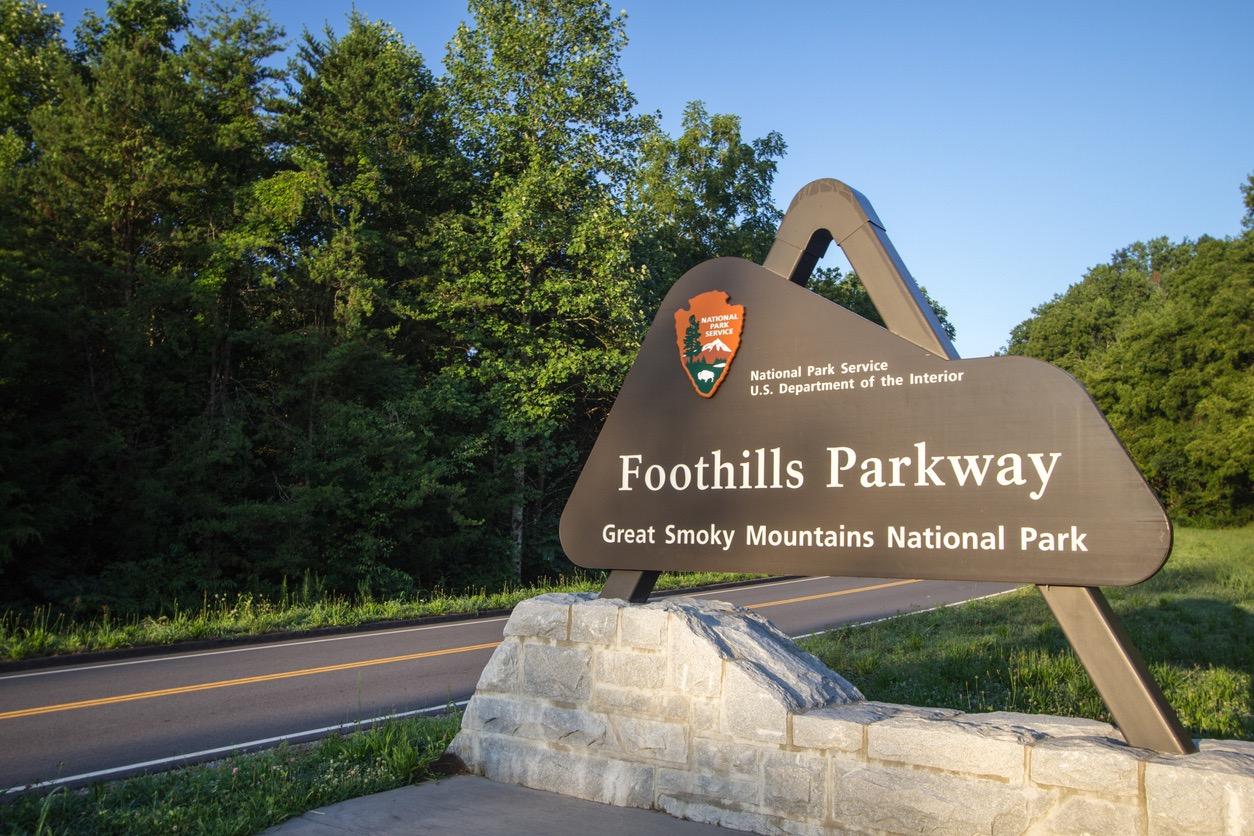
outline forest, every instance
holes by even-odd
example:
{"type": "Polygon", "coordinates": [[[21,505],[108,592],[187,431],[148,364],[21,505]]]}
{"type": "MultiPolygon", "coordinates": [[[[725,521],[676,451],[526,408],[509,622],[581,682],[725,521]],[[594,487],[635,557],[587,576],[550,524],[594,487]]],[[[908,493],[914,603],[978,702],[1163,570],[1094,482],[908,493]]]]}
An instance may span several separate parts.
{"type": "MultiPolygon", "coordinates": [[[[563,503],[663,294],[687,269],[714,255],[763,259],[781,216],[770,197],[783,137],[742,137],[739,118],[689,103],[676,137],[634,99],[620,68],[626,21],[594,0],[474,0],[442,57],[442,73],[387,24],[353,13],[342,28],[287,37],[257,5],[190,7],[180,0],[111,0],[103,17],[87,13],[73,34],[34,0],[0,0],[0,606],[148,613],[213,594],[274,591],[288,580],[316,577],[330,589],[390,596],[505,584],[571,572],[555,534],[563,503]]],[[[1013,330],[1006,351],[1054,361],[1087,385],[1175,520],[1232,525],[1250,520],[1254,446],[1251,313],[1254,260],[1254,176],[1244,187],[1247,212],[1241,237],[1128,245],[1013,330]]],[[[854,275],[828,268],[810,288],[874,320],[877,316],[854,275]]]]}

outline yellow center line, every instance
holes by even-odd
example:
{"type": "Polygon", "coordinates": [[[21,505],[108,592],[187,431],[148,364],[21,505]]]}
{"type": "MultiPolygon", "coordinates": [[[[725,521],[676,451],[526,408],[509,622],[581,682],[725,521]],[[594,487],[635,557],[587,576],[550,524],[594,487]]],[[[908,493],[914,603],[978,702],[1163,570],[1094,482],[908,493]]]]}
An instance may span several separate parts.
{"type": "Polygon", "coordinates": [[[832,592],[815,594],[760,603],[745,605],[751,609],[757,609],[803,602],[847,595],[912,584],[922,582],[916,579],[887,582],[879,584],[841,590],[832,592]]]}
{"type": "Polygon", "coordinates": [[[499,645],[499,641],[473,645],[310,668],[177,687],[10,711],[0,713],[0,721],[44,714],[216,689],[369,667],[494,648],[499,645]]]}
{"type": "MultiPolygon", "coordinates": [[[[149,691],[1,712],[0,720],[5,720],[189,693],[342,671],[495,648],[500,641],[479,644],[310,668],[149,691]]],[[[917,583],[921,580],[900,580],[878,584],[747,605],[751,608],[760,609],[848,595],[917,583]]]]}

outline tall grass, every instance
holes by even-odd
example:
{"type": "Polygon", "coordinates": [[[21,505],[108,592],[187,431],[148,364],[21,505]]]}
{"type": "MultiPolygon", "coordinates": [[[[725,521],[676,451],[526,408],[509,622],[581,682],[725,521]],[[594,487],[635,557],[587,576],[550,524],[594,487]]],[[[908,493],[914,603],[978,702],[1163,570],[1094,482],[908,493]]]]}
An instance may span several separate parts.
{"type": "MultiPolygon", "coordinates": [[[[510,609],[523,599],[547,592],[585,592],[599,589],[604,580],[586,576],[563,578],[553,583],[456,594],[440,592],[408,598],[380,598],[364,587],[354,597],[328,592],[316,577],[307,576],[292,590],[285,581],[275,598],[250,593],[205,596],[198,608],[186,609],[175,606],[167,614],[118,618],[106,609],[91,617],[74,616],[44,606],[23,612],[10,610],[0,613],[0,661],[95,650],[154,645],[168,645],[187,640],[227,638],[277,632],[292,632],[328,627],[349,626],[433,616],[510,609]]],[[[749,574],[707,573],[665,573],[659,580],[658,589],[674,589],[762,577],[749,574]]]]}
{"type": "MultiPolygon", "coordinates": [[[[801,643],[833,669],[849,677],[870,699],[975,711],[1007,710],[1109,719],[1106,708],[1038,592],[1031,587],[1007,595],[863,627],[842,628],[801,643]]],[[[1175,551],[1159,575],[1135,587],[1106,589],[1107,596],[1185,726],[1197,736],[1254,739],[1254,526],[1225,530],[1177,529],[1175,551]]]]}

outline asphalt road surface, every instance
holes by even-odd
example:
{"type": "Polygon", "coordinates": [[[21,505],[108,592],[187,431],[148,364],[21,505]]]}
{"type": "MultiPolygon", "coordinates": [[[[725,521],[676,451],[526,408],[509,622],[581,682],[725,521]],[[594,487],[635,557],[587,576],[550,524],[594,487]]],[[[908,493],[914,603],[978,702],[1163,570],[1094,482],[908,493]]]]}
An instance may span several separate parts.
{"type": "MultiPolygon", "coordinates": [[[[35,784],[71,785],[224,756],[230,752],[316,738],[339,728],[349,728],[389,715],[438,711],[469,698],[484,664],[501,638],[504,616],[295,640],[0,674],[0,794],[35,784]]],[[[996,593],[1015,587],[1007,584],[823,577],[798,579],[699,593],[757,609],[794,638],[849,622],[865,622],[996,593]]]]}

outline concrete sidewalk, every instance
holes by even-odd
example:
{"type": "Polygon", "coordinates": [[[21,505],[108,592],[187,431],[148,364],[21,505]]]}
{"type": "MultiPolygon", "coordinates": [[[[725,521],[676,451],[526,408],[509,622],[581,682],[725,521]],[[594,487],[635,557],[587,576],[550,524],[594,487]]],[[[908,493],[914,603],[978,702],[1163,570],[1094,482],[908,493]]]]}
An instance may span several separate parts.
{"type": "Polygon", "coordinates": [[[696,836],[732,833],[720,827],[677,819],[661,812],[616,807],[507,784],[496,783],[476,776],[459,775],[347,801],[307,813],[264,832],[286,836],[344,836],[348,834],[385,834],[389,836],[408,836],[412,834],[475,834],[479,836],[647,836],[658,834],[696,836]]]}

